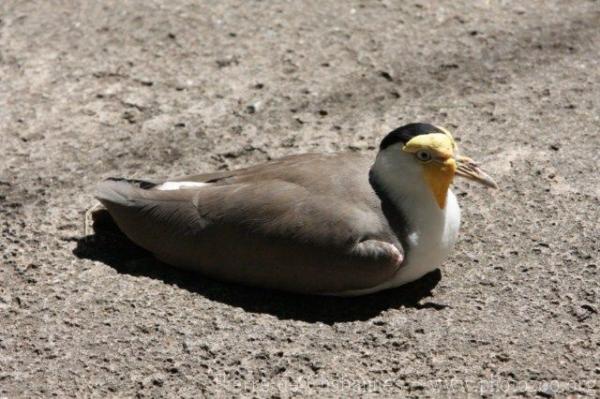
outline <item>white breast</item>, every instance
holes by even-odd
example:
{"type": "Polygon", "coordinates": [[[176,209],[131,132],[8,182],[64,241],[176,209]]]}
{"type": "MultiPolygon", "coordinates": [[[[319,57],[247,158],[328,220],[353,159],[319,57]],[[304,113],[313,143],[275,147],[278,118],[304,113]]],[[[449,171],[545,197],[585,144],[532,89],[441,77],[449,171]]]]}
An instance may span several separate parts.
{"type": "Polygon", "coordinates": [[[438,268],[451,252],[457,239],[460,225],[460,210],[455,195],[449,190],[445,209],[440,210],[436,203],[415,207],[412,215],[411,230],[408,239],[409,248],[406,249],[406,257],[402,266],[394,278],[385,283],[387,288],[394,287],[413,281],[438,268]]]}
{"type": "Polygon", "coordinates": [[[430,202],[426,197],[421,197],[419,202],[413,202],[409,205],[405,203],[400,205],[404,209],[411,209],[403,213],[409,222],[410,230],[408,236],[408,248],[405,248],[405,258],[402,265],[396,274],[390,280],[369,289],[345,292],[340,295],[347,296],[362,295],[400,286],[416,280],[439,267],[450,253],[457,239],[460,225],[460,209],[455,195],[449,189],[445,209],[440,209],[432,198],[430,202]]]}

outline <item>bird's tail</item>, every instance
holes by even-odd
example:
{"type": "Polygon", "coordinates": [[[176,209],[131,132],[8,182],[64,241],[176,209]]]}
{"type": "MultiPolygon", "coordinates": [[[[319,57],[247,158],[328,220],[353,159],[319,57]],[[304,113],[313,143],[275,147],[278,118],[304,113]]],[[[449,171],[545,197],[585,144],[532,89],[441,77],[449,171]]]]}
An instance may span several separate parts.
{"type": "Polygon", "coordinates": [[[108,208],[110,204],[117,204],[125,206],[133,206],[138,198],[143,197],[141,192],[155,187],[157,184],[153,182],[141,180],[120,178],[108,178],[108,179],[98,184],[96,188],[95,196],[102,204],[108,208]]]}
{"type": "Polygon", "coordinates": [[[152,182],[135,180],[119,179],[108,179],[97,185],[95,196],[104,206],[120,230],[135,243],[157,255],[165,255],[173,248],[178,248],[182,245],[181,241],[190,241],[189,245],[193,246],[191,234],[197,224],[198,213],[193,203],[193,190],[152,190],[157,184],[152,182]]]}

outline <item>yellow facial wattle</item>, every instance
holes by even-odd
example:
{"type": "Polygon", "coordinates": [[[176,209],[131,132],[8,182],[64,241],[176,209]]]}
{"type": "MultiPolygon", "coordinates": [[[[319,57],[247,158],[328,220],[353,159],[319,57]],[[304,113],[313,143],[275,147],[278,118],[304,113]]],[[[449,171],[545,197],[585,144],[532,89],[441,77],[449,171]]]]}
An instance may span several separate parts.
{"type": "Polygon", "coordinates": [[[441,163],[435,162],[424,164],[424,177],[440,209],[444,209],[446,205],[447,194],[449,187],[452,183],[457,168],[455,160],[453,158],[449,158],[441,163]]]}
{"type": "Polygon", "coordinates": [[[428,186],[429,186],[440,209],[444,209],[446,204],[447,194],[449,187],[452,183],[457,167],[456,162],[454,158],[457,147],[452,137],[448,132],[443,133],[433,133],[416,136],[410,140],[404,145],[403,150],[414,154],[424,149],[431,154],[432,160],[423,163],[424,177],[428,186]]]}
{"type": "Polygon", "coordinates": [[[420,135],[413,138],[404,145],[403,150],[407,152],[414,153],[422,149],[426,149],[430,151],[435,155],[446,158],[453,157],[457,147],[453,139],[449,134],[439,133],[432,133],[430,134],[420,135]]]}

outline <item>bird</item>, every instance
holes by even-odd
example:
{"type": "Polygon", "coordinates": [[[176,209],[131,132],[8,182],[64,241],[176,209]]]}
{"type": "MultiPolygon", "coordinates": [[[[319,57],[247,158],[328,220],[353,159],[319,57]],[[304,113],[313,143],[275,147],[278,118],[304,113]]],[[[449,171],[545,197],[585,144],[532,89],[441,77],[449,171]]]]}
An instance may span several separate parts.
{"type": "Polygon", "coordinates": [[[448,129],[428,123],[412,123],[394,129],[383,137],[376,154],[354,152],[310,153],[292,155],[246,168],[161,180],[110,178],[97,184],[95,196],[119,228],[131,241],[149,251],[159,260],[177,268],[192,271],[219,281],[305,294],[345,296],[365,295],[409,283],[438,268],[450,254],[458,237],[460,224],[460,207],[450,187],[456,175],[492,188],[499,186],[472,158],[460,155],[456,142],[448,129]]]}

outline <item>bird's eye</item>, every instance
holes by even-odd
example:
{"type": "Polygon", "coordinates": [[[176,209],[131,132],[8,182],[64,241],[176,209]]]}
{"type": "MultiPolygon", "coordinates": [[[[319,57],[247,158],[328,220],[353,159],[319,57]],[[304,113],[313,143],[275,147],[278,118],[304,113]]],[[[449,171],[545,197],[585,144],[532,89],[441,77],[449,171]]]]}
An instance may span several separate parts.
{"type": "Polygon", "coordinates": [[[420,150],[416,152],[416,157],[421,161],[426,162],[431,160],[432,158],[431,154],[428,151],[424,150],[420,150]]]}

